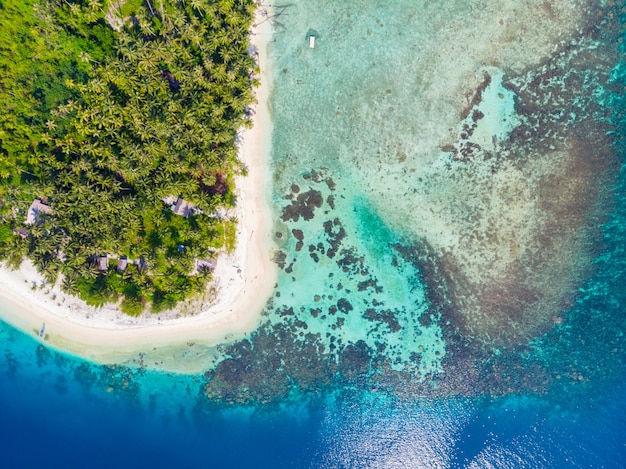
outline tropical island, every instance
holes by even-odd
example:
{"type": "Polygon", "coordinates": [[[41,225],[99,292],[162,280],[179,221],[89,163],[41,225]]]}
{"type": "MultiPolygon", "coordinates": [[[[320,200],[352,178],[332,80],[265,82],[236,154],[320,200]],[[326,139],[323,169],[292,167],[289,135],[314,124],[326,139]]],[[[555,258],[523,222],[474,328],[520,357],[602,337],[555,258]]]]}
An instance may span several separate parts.
{"type": "Polygon", "coordinates": [[[256,4],[250,0],[220,1],[102,0],[3,0],[0,4],[0,98],[4,104],[0,110],[0,260],[13,269],[28,258],[49,284],[60,283],[62,290],[95,306],[120,302],[121,311],[132,316],[171,309],[178,303],[206,291],[219,254],[235,250],[237,225],[235,179],[248,171],[238,156],[240,129],[252,126],[252,111],[259,72],[248,34],[254,19],[256,4]]]}

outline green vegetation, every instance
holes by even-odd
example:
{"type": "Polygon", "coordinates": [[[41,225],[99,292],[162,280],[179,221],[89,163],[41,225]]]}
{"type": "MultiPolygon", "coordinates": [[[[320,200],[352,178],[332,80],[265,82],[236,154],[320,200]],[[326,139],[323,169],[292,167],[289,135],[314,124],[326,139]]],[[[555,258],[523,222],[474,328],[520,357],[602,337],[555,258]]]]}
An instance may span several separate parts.
{"type": "Polygon", "coordinates": [[[64,289],[95,305],[121,300],[124,313],[138,315],[148,304],[154,312],[168,308],[195,293],[204,291],[211,272],[196,268],[198,260],[211,259],[218,250],[234,248],[236,221],[214,215],[234,205],[233,177],[244,170],[237,159],[236,135],[239,129],[250,124],[247,108],[253,101],[255,62],[248,52],[248,33],[255,7],[252,0],[144,0],[104,2],[100,0],[0,0],[0,118],[0,258],[15,266],[25,257],[31,258],[50,283],[62,275],[64,289]],[[45,206],[26,223],[29,205],[38,197],[45,206]],[[176,214],[171,208],[178,199],[182,206],[176,214]]]}

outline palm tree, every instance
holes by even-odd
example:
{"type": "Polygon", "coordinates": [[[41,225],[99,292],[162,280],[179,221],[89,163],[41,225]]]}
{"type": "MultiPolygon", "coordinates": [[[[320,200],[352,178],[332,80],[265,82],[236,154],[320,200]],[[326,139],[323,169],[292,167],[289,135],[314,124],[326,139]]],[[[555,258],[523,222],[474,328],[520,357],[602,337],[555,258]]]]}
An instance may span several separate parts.
{"type": "Polygon", "coordinates": [[[77,281],[78,277],[74,270],[69,272],[65,273],[61,284],[62,290],[70,294],[78,294],[79,292],[77,288],[77,281]]]}
{"type": "Polygon", "coordinates": [[[206,6],[204,1],[202,0],[191,0],[190,3],[193,9],[196,10],[202,17],[206,12],[206,6]]]}

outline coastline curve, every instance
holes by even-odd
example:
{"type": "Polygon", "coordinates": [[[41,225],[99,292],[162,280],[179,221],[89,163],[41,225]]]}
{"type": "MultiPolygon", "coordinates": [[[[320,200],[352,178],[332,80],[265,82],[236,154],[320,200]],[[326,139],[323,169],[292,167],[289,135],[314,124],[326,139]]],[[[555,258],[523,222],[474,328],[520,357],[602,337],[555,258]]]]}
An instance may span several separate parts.
{"type": "Polygon", "coordinates": [[[272,123],[270,114],[267,45],[273,34],[271,22],[266,20],[264,8],[258,5],[250,35],[251,49],[256,55],[260,73],[260,85],[254,90],[258,102],[254,107],[254,127],[240,131],[239,158],[248,170],[248,175],[238,177],[236,182],[237,204],[237,244],[233,253],[219,257],[213,282],[207,287],[215,289],[216,295],[210,305],[197,301],[184,303],[175,310],[156,315],[145,313],[137,319],[124,315],[114,305],[97,308],[89,306],[83,301],[61,292],[58,286],[46,287],[30,261],[25,261],[17,272],[0,265],[0,319],[37,338],[42,323],[46,323],[46,333],[41,339],[46,345],[102,364],[131,363],[174,372],[194,373],[204,371],[219,353],[214,346],[239,339],[257,326],[277,279],[277,267],[270,259],[272,246],[271,231],[273,220],[268,194],[272,123]]]}

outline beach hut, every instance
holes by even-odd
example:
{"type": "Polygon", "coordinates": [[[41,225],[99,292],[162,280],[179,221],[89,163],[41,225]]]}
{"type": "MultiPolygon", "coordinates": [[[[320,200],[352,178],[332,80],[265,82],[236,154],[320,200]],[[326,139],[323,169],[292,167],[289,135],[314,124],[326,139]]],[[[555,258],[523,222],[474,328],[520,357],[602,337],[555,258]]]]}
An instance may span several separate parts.
{"type": "Polygon", "coordinates": [[[45,199],[40,199],[38,198],[33,200],[28,210],[27,217],[25,223],[30,224],[41,223],[42,221],[41,214],[48,214],[52,212],[51,208],[45,203],[45,199]]]}
{"type": "Polygon", "coordinates": [[[121,273],[125,271],[127,269],[128,263],[128,257],[124,255],[119,258],[116,270],[121,273]]]}
{"type": "Polygon", "coordinates": [[[194,213],[195,206],[194,205],[186,201],[180,196],[179,196],[174,204],[170,207],[174,214],[187,218],[194,213]]]}
{"type": "Polygon", "coordinates": [[[146,260],[142,257],[141,256],[137,262],[137,267],[139,271],[142,271],[147,270],[148,266],[146,260]]]}
{"type": "Polygon", "coordinates": [[[22,228],[18,229],[15,229],[13,230],[14,234],[19,235],[21,239],[25,239],[27,238],[29,233],[28,232],[26,229],[22,228]]]}
{"type": "Polygon", "coordinates": [[[100,255],[96,257],[95,261],[95,265],[98,271],[103,272],[108,270],[108,257],[105,253],[104,255],[100,255]]]}
{"type": "Polygon", "coordinates": [[[199,272],[214,271],[217,265],[216,260],[209,259],[205,259],[203,260],[197,260],[196,263],[196,271],[199,272]]]}

